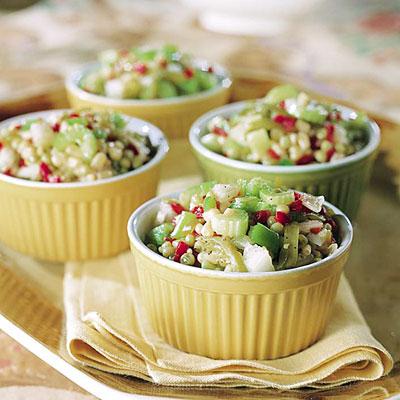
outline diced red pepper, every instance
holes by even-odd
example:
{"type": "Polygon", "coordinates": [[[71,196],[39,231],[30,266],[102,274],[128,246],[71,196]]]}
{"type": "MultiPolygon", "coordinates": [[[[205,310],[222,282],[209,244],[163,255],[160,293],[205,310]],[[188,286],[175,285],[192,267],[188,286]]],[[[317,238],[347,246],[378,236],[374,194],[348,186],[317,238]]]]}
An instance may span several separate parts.
{"type": "Polygon", "coordinates": [[[186,253],[189,248],[189,247],[185,242],[181,241],[179,241],[177,246],[175,252],[173,260],[179,262],[180,259],[183,254],[186,253]]]}
{"type": "Polygon", "coordinates": [[[132,143],[128,143],[126,147],[127,147],[127,149],[131,150],[134,154],[136,157],[139,153],[139,152],[136,146],[132,143]]]}
{"type": "Polygon", "coordinates": [[[303,210],[303,205],[301,200],[299,199],[298,199],[294,201],[289,205],[290,210],[296,212],[302,212],[303,210]]]}
{"type": "Polygon", "coordinates": [[[273,117],[273,121],[279,124],[288,132],[293,130],[295,126],[296,122],[297,119],[293,117],[280,114],[277,115],[273,117]]]}
{"type": "Polygon", "coordinates": [[[326,131],[327,135],[326,138],[329,142],[333,143],[334,141],[334,136],[335,126],[332,124],[327,124],[326,127],[326,131]]]}
{"type": "Polygon", "coordinates": [[[266,225],[269,217],[270,217],[271,214],[269,210],[261,210],[256,212],[255,211],[254,217],[255,223],[260,223],[264,225],[266,225]]]}
{"type": "Polygon", "coordinates": [[[295,192],[294,193],[295,200],[297,200],[301,199],[301,193],[295,192]]]}
{"type": "Polygon", "coordinates": [[[22,167],[26,166],[25,160],[22,158],[20,158],[18,164],[19,167],[22,167]]]}
{"type": "Polygon", "coordinates": [[[49,176],[52,172],[49,166],[45,162],[41,162],[39,166],[40,173],[42,177],[43,181],[48,182],[49,180],[49,176]]]}
{"type": "Polygon", "coordinates": [[[268,155],[273,159],[278,160],[280,160],[280,155],[276,153],[273,149],[272,150],[271,148],[267,150],[268,155]]]}
{"type": "Polygon", "coordinates": [[[227,137],[228,135],[228,133],[223,129],[219,127],[215,126],[212,131],[215,134],[220,136],[227,137]]]}
{"type": "Polygon", "coordinates": [[[277,211],[275,217],[276,221],[284,225],[290,222],[290,216],[287,214],[281,211],[277,211]]]}
{"type": "Polygon", "coordinates": [[[60,176],[51,176],[48,178],[48,182],[53,183],[61,183],[62,181],[60,176]]]}
{"type": "Polygon", "coordinates": [[[76,118],[80,116],[79,113],[70,113],[69,118],[76,118]]]}
{"type": "Polygon", "coordinates": [[[174,212],[179,215],[180,214],[186,209],[180,204],[175,202],[171,203],[170,204],[170,205],[174,212]]]}
{"type": "Polygon", "coordinates": [[[279,108],[284,109],[285,109],[285,101],[283,100],[282,99],[279,103],[279,108]]]}
{"type": "Polygon", "coordinates": [[[133,67],[134,71],[142,75],[146,74],[148,70],[147,66],[143,63],[135,63],[133,67]]]}
{"type": "Polygon", "coordinates": [[[52,130],[55,132],[59,132],[60,130],[60,123],[56,122],[58,123],[53,124],[52,126],[52,130]]]}
{"type": "Polygon", "coordinates": [[[16,126],[15,124],[15,129],[20,129],[22,126],[22,124],[17,124],[16,126]]]}
{"type": "Polygon", "coordinates": [[[310,228],[310,232],[316,234],[317,234],[321,231],[321,227],[312,227],[314,228],[310,228]]]}
{"type": "Polygon", "coordinates": [[[0,151],[2,149],[4,145],[2,145],[4,144],[0,142],[0,151]]]}
{"type": "Polygon", "coordinates": [[[194,72],[193,69],[189,68],[185,68],[183,71],[184,76],[188,79],[190,79],[194,76],[194,72]]]}
{"type": "Polygon", "coordinates": [[[335,153],[335,149],[333,148],[330,148],[326,153],[327,159],[329,162],[335,153]]]}
{"type": "Polygon", "coordinates": [[[190,211],[195,214],[197,218],[201,218],[203,217],[204,209],[202,206],[198,205],[199,206],[196,206],[190,211]]]}
{"type": "Polygon", "coordinates": [[[312,163],[314,160],[314,156],[311,154],[307,155],[302,156],[300,159],[299,158],[296,162],[297,165],[304,165],[312,163]]]}
{"type": "Polygon", "coordinates": [[[5,175],[9,176],[13,176],[11,169],[7,169],[4,173],[5,175]]]}
{"type": "Polygon", "coordinates": [[[310,136],[310,142],[311,148],[312,150],[316,150],[320,148],[320,146],[318,142],[318,138],[316,136],[312,136],[311,138],[310,136]]]}
{"type": "Polygon", "coordinates": [[[214,71],[213,67],[211,66],[209,66],[207,70],[208,73],[213,73],[214,71]]]}

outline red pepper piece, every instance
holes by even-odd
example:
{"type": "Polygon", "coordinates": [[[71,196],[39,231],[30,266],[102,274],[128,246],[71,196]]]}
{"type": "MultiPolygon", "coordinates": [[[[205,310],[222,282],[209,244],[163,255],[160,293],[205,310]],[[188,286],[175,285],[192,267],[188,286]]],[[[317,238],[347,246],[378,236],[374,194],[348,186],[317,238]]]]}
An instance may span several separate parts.
{"type": "Polygon", "coordinates": [[[27,166],[26,165],[25,160],[22,158],[21,157],[18,163],[18,166],[21,167],[27,166]]]}
{"type": "Polygon", "coordinates": [[[170,205],[173,210],[176,214],[181,214],[185,209],[181,204],[174,202],[175,203],[170,203],[170,205]]]}
{"type": "Polygon", "coordinates": [[[56,122],[58,123],[53,124],[52,129],[54,132],[59,132],[60,130],[60,123],[56,122]]]}
{"type": "Polygon", "coordinates": [[[201,218],[203,217],[204,209],[202,206],[198,205],[199,206],[196,206],[190,211],[195,214],[197,218],[201,218]]]}
{"type": "Polygon", "coordinates": [[[7,169],[4,173],[4,175],[11,176],[13,176],[11,169],[7,169]]]}
{"type": "Polygon", "coordinates": [[[305,155],[303,156],[299,159],[296,162],[297,165],[304,165],[312,163],[314,160],[314,156],[310,154],[311,155],[305,155]]]}
{"type": "Polygon", "coordinates": [[[327,160],[330,161],[332,157],[335,153],[335,149],[333,148],[331,148],[326,152],[327,160]]]}
{"type": "Polygon", "coordinates": [[[45,162],[41,162],[39,166],[40,173],[42,177],[43,181],[48,182],[49,180],[49,176],[51,173],[52,172],[49,166],[45,162]]]}
{"type": "Polygon", "coordinates": [[[219,127],[215,126],[212,131],[215,134],[220,136],[227,137],[228,135],[228,133],[223,129],[219,127]]]}
{"type": "Polygon", "coordinates": [[[264,225],[266,225],[269,217],[270,217],[271,214],[269,210],[261,210],[256,212],[255,211],[254,217],[255,223],[260,223],[264,225]]]}
{"type": "Polygon", "coordinates": [[[2,149],[4,145],[2,145],[4,144],[0,142],[0,151],[2,149]]]}
{"type": "Polygon", "coordinates": [[[267,152],[270,157],[275,160],[280,160],[280,158],[279,154],[278,154],[272,149],[268,149],[267,152]]]}
{"type": "Polygon", "coordinates": [[[296,199],[296,200],[292,202],[289,206],[290,210],[296,212],[302,212],[303,210],[303,205],[301,200],[300,199],[296,199]]]}
{"type": "Polygon", "coordinates": [[[312,227],[314,228],[310,228],[310,232],[316,234],[318,234],[321,230],[321,228],[319,227],[312,227]]]}
{"type": "Polygon", "coordinates": [[[173,260],[179,262],[180,259],[183,254],[186,253],[189,248],[189,247],[185,242],[181,241],[179,241],[177,246],[175,252],[173,260]]]}
{"type": "Polygon", "coordinates": [[[290,216],[287,214],[283,212],[279,211],[277,211],[275,217],[276,221],[284,225],[290,222],[290,216]]]}
{"type": "Polygon", "coordinates": [[[332,124],[327,124],[326,127],[326,131],[327,135],[326,137],[329,142],[334,143],[334,136],[335,126],[332,124]]]}
{"type": "Polygon", "coordinates": [[[295,126],[296,121],[297,119],[293,117],[280,114],[277,115],[273,117],[273,121],[279,124],[287,131],[292,131],[295,126]]]}
{"type": "Polygon", "coordinates": [[[316,136],[312,136],[310,139],[310,143],[311,147],[312,150],[316,150],[320,148],[320,146],[318,142],[318,140],[316,136]]]}
{"type": "Polygon", "coordinates": [[[62,181],[60,176],[51,176],[48,178],[48,182],[53,183],[61,183],[62,181]]]}
{"type": "Polygon", "coordinates": [[[301,198],[301,194],[297,192],[294,192],[295,201],[296,200],[302,199],[301,198]]]}
{"type": "Polygon", "coordinates": [[[136,146],[132,143],[128,143],[127,147],[126,145],[127,149],[131,150],[134,154],[136,157],[139,153],[139,152],[136,146]]]}
{"type": "Polygon", "coordinates": [[[70,113],[69,116],[69,118],[76,118],[80,116],[79,113],[70,113]]]}
{"type": "Polygon", "coordinates": [[[211,66],[209,66],[207,70],[208,73],[213,73],[214,71],[213,67],[211,66]]]}
{"type": "Polygon", "coordinates": [[[148,70],[147,66],[143,63],[135,63],[133,67],[134,71],[142,75],[146,74],[148,70]]]}
{"type": "Polygon", "coordinates": [[[185,68],[183,71],[184,76],[188,79],[190,79],[194,76],[194,72],[193,69],[189,68],[185,68]]]}
{"type": "Polygon", "coordinates": [[[285,109],[285,101],[283,100],[279,102],[279,108],[284,109],[285,109]]]}

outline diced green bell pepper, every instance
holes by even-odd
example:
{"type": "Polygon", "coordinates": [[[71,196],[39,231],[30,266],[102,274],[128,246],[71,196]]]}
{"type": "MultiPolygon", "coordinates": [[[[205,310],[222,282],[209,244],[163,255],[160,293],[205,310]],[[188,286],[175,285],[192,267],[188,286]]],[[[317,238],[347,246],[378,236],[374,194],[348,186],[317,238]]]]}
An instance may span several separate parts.
{"type": "Polygon", "coordinates": [[[176,97],[178,94],[177,90],[174,84],[167,80],[163,79],[158,82],[157,93],[158,97],[161,98],[165,98],[176,97]]]}
{"type": "Polygon", "coordinates": [[[217,207],[217,203],[215,197],[212,195],[207,195],[205,199],[204,200],[204,205],[203,203],[204,209],[204,211],[208,211],[209,210],[217,207]]]}
{"type": "Polygon", "coordinates": [[[292,223],[285,225],[284,234],[283,244],[279,256],[279,261],[278,268],[283,269],[290,268],[296,266],[298,258],[298,246],[299,230],[299,226],[297,222],[292,222],[292,223]]]}
{"type": "Polygon", "coordinates": [[[119,129],[121,129],[125,127],[126,126],[126,122],[124,118],[118,113],[112,113],[110,117],[112,123],[119,129]]]}
{"type": "Polygon", "coordinates": [[[249,232],[249,236],[252,242],[259,245],[267,248],[273,258],[277,256],[280,246],[280,241],[279,234],[273,231],[264,225],[258,223],[251,227],[249,232]]]}
{"type": "Polygon", "coordinates": [[[65,120],[66,124],[70,126],[76,125],[80,125],[87,126],[88,124],[88,119],[84,117],[77,117],[75,118],[70,118],[65,120]]]}
{"type": "Polygon", "coordinates": [[[202,196],[206,195],[213,187],[216,183],[215,181],[208,181],[194,186],[188,189],[181,193],[179,197],[179,201],[185,208],[189,207],[192,196],[196,194],[202,196]]]}
{"type": "Polygon", "coordinates": [[[155,227],[148,233],[147,240],[157,246],[161,246],[166,238],[169,236],[174,229],[174,225],[171,223],[165,223],[155,227]]]}
{"type": "Polygon", "coordinates": [[[328,115],[328,111],[326,108],[319,104],[315,105],[311,103],[308,106],[300,111],[299,118],[310,123],[315,124],[322,124],[325,122],[328,115]]]}

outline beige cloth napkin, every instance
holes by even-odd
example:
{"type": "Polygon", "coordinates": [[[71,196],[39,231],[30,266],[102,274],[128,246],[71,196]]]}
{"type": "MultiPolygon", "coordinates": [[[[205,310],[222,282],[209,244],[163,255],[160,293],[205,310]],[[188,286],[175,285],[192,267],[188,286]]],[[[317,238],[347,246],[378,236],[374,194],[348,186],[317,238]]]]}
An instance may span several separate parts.
{"type": "Polygon", "coordinates": [[[64,281],[64,297],[66,316],[67,347],[71,356],[79,362],[104,371],[138,377],[158,384],[184,386],[203,386],[226,387],[245,386],[259,388],[270,387],[285,389],[305,387],[326,388],[357,380],[374,380],[388,373],[394,365],[391,356],[372,335],[358,308],[350,287],[345,278],[341,280],[332,318],[323,338],[315,344],[300,353],[284,358],[270,361],[216,360],[183,352],[168,345],[152,331],[142,304],[131,254],[127,253],[111,259],[81,263],[67,263],[64,281]]]}

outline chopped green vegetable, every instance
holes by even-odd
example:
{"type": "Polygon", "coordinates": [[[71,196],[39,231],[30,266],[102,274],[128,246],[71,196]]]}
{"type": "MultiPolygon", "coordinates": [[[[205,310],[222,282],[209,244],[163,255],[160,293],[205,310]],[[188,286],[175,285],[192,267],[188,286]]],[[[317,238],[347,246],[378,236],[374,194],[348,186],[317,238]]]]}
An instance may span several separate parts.
{"type": "Polygon", "coordinates": [[[249,232],[249,236],[252,242],[259,245],[267,248],[273,258],[277,255],[279,251],[280,243],[279,234],[273,231],[267,227],[259,223],[251,227],[249,232]]]}
{"type": "Polygon", "coordinates": [[[157,246],[161,246],[166,238],[170,235],[174,228],[174,225],[171,223],[164,223],[152,229],[149,233],[147,238],[149,242],[157,246]]]}
{"type": "Polygon", "coordinates": [[[176,219],[176,224],[174,229],[171,235],[172,238],[176,239],[180,239],[193,232],[195,227],[197,223],[197,219],[195,215],[191,212],[183,211],[176,219]]]}

